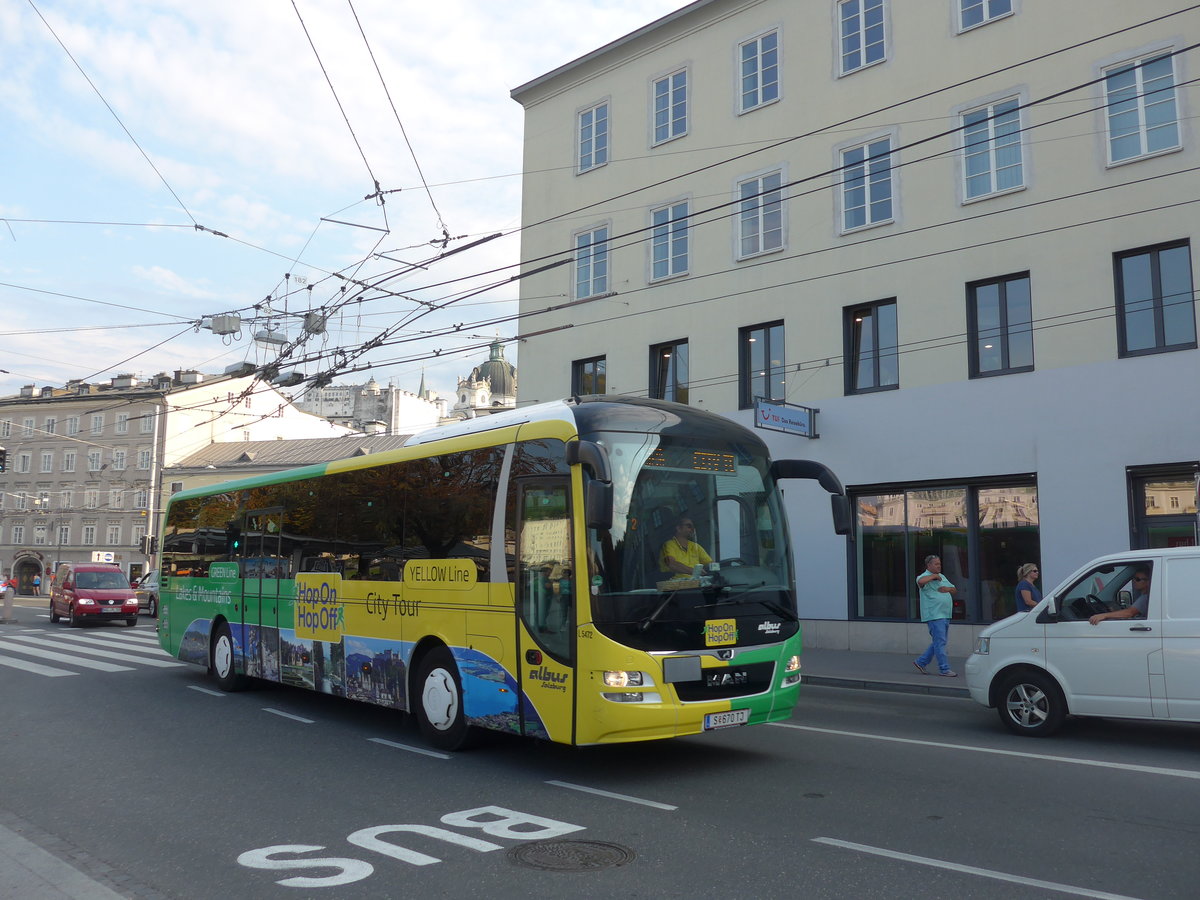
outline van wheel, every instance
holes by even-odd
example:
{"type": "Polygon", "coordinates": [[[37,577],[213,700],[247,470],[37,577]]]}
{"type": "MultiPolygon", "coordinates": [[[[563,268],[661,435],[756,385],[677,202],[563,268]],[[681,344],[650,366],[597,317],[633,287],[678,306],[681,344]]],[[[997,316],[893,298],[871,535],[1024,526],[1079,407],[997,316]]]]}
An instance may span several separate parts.
{"type": "Polygon", "coordinates": [[[1056,682],[1045,674],[1035,671],[1024,671],[1011,676],[1004,682],[997,711],[1008,730],[1020,735],[1040,737],[1049,736],[1058,730],[1066,714],[1066,703],[1056,682]]]}
{"type": "Polygon", "coordinates": [[[68,611],[68,626],[74,628],[82,627],[82,618],[76,614],[76,608],[74,604],[70,604],[68,611]]]}
{"type": "Polygon", "coordinates": [[[134,627],[138,624],[138,620],[135,616],[134,618],[127,618],[126,623],[127,627],[134,627]]]}
{"type": "Polygon", "coordinates": [[[210,648],[210,669],[219,687],[223,690],[231,692],[245,689],[247,682],[246,677],[236,672],[234,645],[228,623],[222,622],[215,631],[210,648]]]}
{"type": "Polygon", "coordinates": [[[50,621],[53,623],[57,623],[61,620],[61,616],[55,611],[55,607],[53,602],[51,600],[49,610],[50,608],[50,621]]]}
{"type": "Polygon", "coordinates": [[[438,749],[449,751],[461,749],[467,744],[469,728],[463,712],[463,698],[460,679],[453,657],[446,648],[440,647],[426,654],[421,661],[416,682],[415,710],[420,730],[426,741],[438,749]]]}

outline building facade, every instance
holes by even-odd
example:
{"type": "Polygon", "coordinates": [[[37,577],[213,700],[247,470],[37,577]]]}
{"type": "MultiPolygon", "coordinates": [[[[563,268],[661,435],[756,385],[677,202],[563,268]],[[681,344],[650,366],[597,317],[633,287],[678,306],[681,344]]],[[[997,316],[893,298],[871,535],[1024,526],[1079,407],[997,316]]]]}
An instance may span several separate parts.
{"type": "Polygon", "coordinates": [[[0,478],[0,567],[17,578],[19,593],[34,594],[34,577],[40,578],[43,595],[48,592],[49,578],[60,562],[110,561],[121,566],[132,579],[143,573],[152,561],[143,548],[142,536],[154,536],[165,496],[161,472],[212,443],[339,436],[348,430],[298,410],[275,388],[249,377],[206,376],[190,370],[139,380],[126,374],[112,378],[106,385],[72,381],[65,388],[25,386],[17,397],[0,398],[0,445],[6,449],[6,467],[0,478]]]}
{"type": "Polygon", "coordinates": [[[521,404],[573,393],[623,393],[679,400],[754,426],[763,400],[818,410],[810,435],[762,430],[775,456],[814,458],[834,468],[851,492],[858,520],[850,541],[833,536],[819,491],[787,487],[802,613],[809,645],[913,651],[927,644],[914,583],[927,553],[941,554],[947,576],[959,586],[950,650],[966,653],[978,628],[1011,612],[1018,565],[1038,561],[1046,589],[1095,555],[1123,549],[1195,542],[1200,428],[1193,244],[1200,219],[1190,187],[1199,164],[1191,79],[1200,65],[1200,12],[1167,2],[984,0],[826,0],[701,0],[513,90],[525,113],[521,404]]]}
{"type": "Polygon", "coordinates": [[[328,385],[311,389],[295,401],[297,408],[356,431],[370,433],[403,434],[435,425],[447,415],[448,402],[426,388],[423,379],[416,393],[391,386],[381,386],[372,377],[367,383],[359,385],[328,385]]]}

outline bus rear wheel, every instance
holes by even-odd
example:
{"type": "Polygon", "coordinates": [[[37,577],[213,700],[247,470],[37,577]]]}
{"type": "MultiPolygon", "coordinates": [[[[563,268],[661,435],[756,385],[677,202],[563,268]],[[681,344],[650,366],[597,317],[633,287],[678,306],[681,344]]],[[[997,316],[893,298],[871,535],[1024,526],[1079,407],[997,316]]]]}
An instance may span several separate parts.
{"type": "Polygon", "coordinates": [[[425,740],[438,749],[449,751],[461,749],[467,744],[469,729],[463,710],[463,696],[459,674],[452,655],[445,647],[439,647],[426,654],[421,660],[416,681],[415,711],[420,730],[425,740]]]}
{"type": "Polygon", "coordinates": [[[228,623],[222,622],[214,633],[210,648],[210,669],[218,685],[222,690],[231,692],[245,689],[247,682],[246,678],[236,672],[234,645],[228,623]]]}

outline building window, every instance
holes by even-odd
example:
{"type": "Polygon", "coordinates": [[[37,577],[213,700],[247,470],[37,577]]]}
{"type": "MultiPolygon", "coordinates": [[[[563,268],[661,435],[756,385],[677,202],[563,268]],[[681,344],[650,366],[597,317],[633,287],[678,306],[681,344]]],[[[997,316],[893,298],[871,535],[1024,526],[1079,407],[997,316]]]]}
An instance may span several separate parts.
{"type": "Polygon", "coordinates": [[[103,414],[91,415],[91,435],[99,435],[103,433],[104,418],[103,414]]]}
{"type": "Polygon", "coordinates": [[[842,198],[842,228],[844,232],[893,221],[893,195],[891,147],[891,137],[881,139],[843,150],[841,154],[842,198]]]}
{"type": "Polygon", "coordinates": [[[22,429],[22,437],[32,437],[35,429],[35,419],[31,417],[23,418],[22,429]]]}
{"type": "Polygon", "coordinates": [[[26,510],[28,507],[28,495],[26,491],[21,491],[16,494],[15,502],[16,500],[15,508],[18,510],[26,510]]]}
{"type": "Polygon", "coordinates": [[[147,509],[149,502],[149,491],[142,489],[135,492],[134,499],[134,509],[147,509]]]}
{"type": "Polygon", "coordinates": [[[582,173],[603,165],[607,162],[608,140],[608,104],[605,102],[578,113],[578,171],[582,173]]]}
{"type": "Polygon", "coordinates": [[[1114,256],[1116,288],[1119,355],[1123,357],[1194,348],[1197,344],[1189,241],[1119,253],[1114,256]]]}
{"type": "Polygon", "coordinates": [[[572,366],[572,394],[578,396],[592,394],[598,394],[602,395],[606,393],[606,359],[603,355],[588,359],[573,361],[572,366]]]}
{"type": "Polygon", "coordinates": [[[1038,492],[1032,480],[1019,483],[982,482],[975,484],[927,487],[911,484],[872,490],[853,496],[856,515],[854,618],[919,620],[919,595],[914,581],[924,569],[923,558],[930,553],[940,555],[945,576],[958,588],[953,605],[953,619],[987,623],[1014,613],[1014,573],[1021,564],[1040,559],[1038,492]]]}
{"type": "Polygon", "coordinates": [[[1133,530],[1136,537],[1131,549],[1155,549],[1196,545],[1196,478],[1200,465],[1194,460],[1190,462],[1147,467],[1131,468],[1127,471],[1132,501],[1131,509],[1133,530]]]}
{"type": "Polygon", "coordinates": [[[109,509],[121,509],[123,505],[123,491],[119,489],[111,489],[109,497],[109,509]]]}
{"type": "Polygon", "coordinates": [[[99,508],[99,490],[85,490],[84,506],[88,509],[94,509],[99,508]]]}
{"type": "Polygon", "coordinates": [[[19,546],[24,543],[24,525],[14,524],[12,527],[12,543],[19,546]]]}
{"type": "Polygon", "coordinates": [[[773,31],[739,45],[740,112],[745,112],[775,101],[779,98],[779,36],[777,31],[773,31]]]}
{"type": "Polygon", "coordinates": [[[114,449],[113,451],[112,462],[114,470],[119,471],[125,470],[127,466],[126,461],[126,449],[114,449]]]}
{"type": "Polygon", "coordinates": [[[580,233],[575,236],[575,299],[581,299],[606,293],[608,289],[608,226],[602,226],[589,231],[580,233]]]}
{"type": "Polygon", "coordinates": [[[59,525],[57,531],[57,545],[61,547],[70,544],[70,525],[59,525]]]}
{"type": "Polygon", "coordinates": [[[33,544],[36,546],[43,546],[47,544],[47,530],[45,524],[35,524],[33,527],[33,544]]]}
{"type": "Polygon", "coordinates": [[[140,425],[139,429],[141,434],[147,434],[152,433],[153,429],[155,412],[147,412],[142,414],[139,418],[140,425]]]}
{"type": "Polygon", "coordinates": [[[742,259],[781,249],[784,242],[782,183],[783,179],[782,170],[773,172],[739,182],[737,187],[739,200],[738,215],[739,239],[738,258],[742,259]]]}
{"type": "Polygon", "coordinates": [[[885,18],[886,12],[884,0],[839,0],[838,7],[840,26],[840,47],[841,73],[846,74],[881,61],[885,58],[885,18]]]}
{"type": "Polygon", "coordinates": [[[683,69],[659,79],[653,82],[654,144],[659,144],[684,135],[687,131],[687,70],[683,69]]]}
{"type": "Polygon", "coordinates": [[[784,342],[784,327],[782,322],[774,322],[739,329],[739,408],[752,408],[756,399],[777,400],[786,400],[786,384],[784,342]]]}
{"type": "Polygon", "coordinates": [[[146,470],[150,468],[151,458],[151,451],[148,449],[139,449],[137,457],[137,469],[146,470]]]}
{"type": "Polygon", "coordinates": [[[73,505],[73,491],[68,489],[60,492],[60,508],[65,510],[70,509],[73,505]]]}
{"type": "Polygon", "coordinates": [[[101,451],[97,450],[87,452],[88,472],[93,472],[101,470],[102,462],[102,456],[101,451]]]}
{"type": "Polygon", "coordinates": [[[66,432],[68,436],[77,434],[79,431],[80,420],[78,416],[70,417],[66,420],[66,432]]]}
{"type": "Polygon", "coordinates": [[[117,413],[115,431],[118,434],[124,434],[128,433],[128,426],[129,416],[125,413],[117,413]]]}
{"type": "Polygon", "coordinates": [[[53,451],[44,451],[41,453],[40,470],[41,473],[53,473],[53,451]]]}
{"type": "Polygon", "coordinates": [[[1030,280],[1028,273],[973,283],[967,286],[967,312],[971,377],[976,377],[1032,371],[1034,366],[1030,280]]]}
{"type": "Polygon", "coordinates": [[[96,526],[92,524],[87,524],[83,526],[83,531],[82,544],[86,546],[93,546],[96,542],[96,526]]]}
{"type": "Polygon", "coordinates": [[[650,347],[650,397],[686,404],[688,400],[688,342],[683,340],[656,345],[650,347]]]}
{"type": "Polygon", "coordinates": [[[75,471],[76,461],[76,450],[64,450],[63,457],[63,464],[62,471],[65,473],[72,473],[75,471]]]}
{"type": "Polygon", "coordinates": [[[144,524],[132,525],[130,545],[136,547],[140,547],[142,537],[146,534],[147,528],[144,524]]]}
{"type": "Polygon", "coordinates": [[[651,268],[652,281],[686,274],[689,268],[689,204],[687,200],[651,210],[652,231],[651,244],[652,263],[651,268]]]}
{"type": "Polygon", "coordinates": [[[47,435],[53,435],[56,433],[57,421],[55,417],[47,417],[44,421],[43,433],[47,435]]]}
{"type": "Polygon", "coordinates": [[[893,299],[847,308],[845,318],[845,389],[847,394],[857,394],[898,388],[898,342],[896,301],[893,299]]]}
{"type": "Polygon", "coordinates": [[[964,31],[1008,15],[1012,14],[1012,0],[959,0],[960,14],[960,30],[964,31]]]}
{"type": "Polygon", "coordinates": [[[1172,55],[1164,54],[1121,65],[1105,71],[1109,161],[1115,163],[1178,148],[1181,144],[1175,96],[1175,86],[1172,55]]]}
{"type": "Polygon", "coordinates": [[[110,546],[115,546],[120,544],[121,528],[119,524],[109,524],[106,528],[106,544],[110,546]]]}
{"type": "Polygon", "coordinates": [[[972,199],[1023,187],[1021,131],[1019,102],[1015,97],[1007,100],[965,113],[962,117],[964,193],[965,199],[972,199]]]}
{"type": "Polygon", "coordinates": [[[12,436],[12,420],[4,420],[0,422],[0,439],[4,438],[8,438],[12,436]]]}
{"type": "Polygon", "coordinates": [[[16,471],[20,474],[31,473],[31,466],[32,452],[19,452],[17,459],[17,466],[16,471]]]}

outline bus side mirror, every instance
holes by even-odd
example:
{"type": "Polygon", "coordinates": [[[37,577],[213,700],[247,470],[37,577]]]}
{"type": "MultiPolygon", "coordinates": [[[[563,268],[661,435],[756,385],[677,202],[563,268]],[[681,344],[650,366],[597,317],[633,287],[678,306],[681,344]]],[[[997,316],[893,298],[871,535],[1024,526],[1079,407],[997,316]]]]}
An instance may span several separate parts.
{"type": "Polygon", "coordinates": [[[773,460],[770,466],[770,474],[775,480],[786,479],[807,479],[816,480],[831,496],[831,509],[835,533],[841,535],[851,535],[853,523],[849,501],[842,483],[830,469],[821,463],[809,460],[791,459],[773,460]]]}
{"type": "Polygon", "coordinates": [[[566,443],[566,462],[570,465],[582,465],[590,474],[592,478],[585,482],[585,514],[587,527],[600,531],[610,530],[612,526],[613,492],[611,480],[611,469],[606,450],[600,444],[589,441],[579,440],[566,443]]]}

